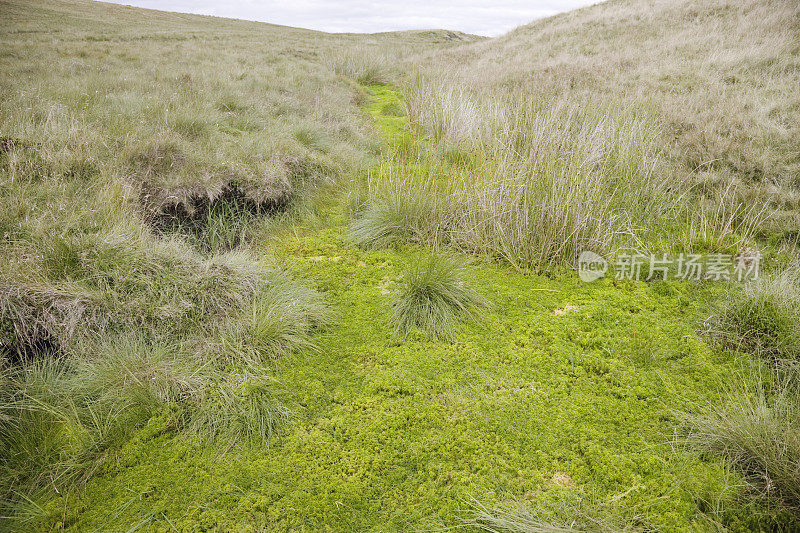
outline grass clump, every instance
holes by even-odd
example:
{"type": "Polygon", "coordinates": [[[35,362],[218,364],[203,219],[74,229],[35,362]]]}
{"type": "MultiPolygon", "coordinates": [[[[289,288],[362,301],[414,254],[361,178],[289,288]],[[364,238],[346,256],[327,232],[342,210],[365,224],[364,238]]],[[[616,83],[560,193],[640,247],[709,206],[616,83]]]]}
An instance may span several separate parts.
{"type": "Polygon", "coordinates": [[[715,312],[708,320],[706,326],[707,334],[729,348],[751,353],[776,361],[786,363],[796,363],[800,354],[800,271],[796,266],[777,275],[759,278],[741,287],[732,287],[720,302],[715,312]]]}
{"type": "Polygon", "coordinates": [[[683,416],[689,430],[686,439],[688,447],[698,453],[722,457],[745,475],[755,492],[775,499],[790,509],[797,510],[800,505],[800,398],[798,392],[798,377],[796,373],[773,380],[759,378],[754,385],[747,385],[753,381],[746,378],[730,387],[723,393],[720,404],[703,413],[683,416]]]}
{"type": "Polygon", "coordinates": [[[287,199],[271,199],[260,203],[248,197],[235,184],[225,187],[220,195],[210,201],[207,196],[194,198],[186,204],[176,204],[163,209],[153,220],[153,226],[160,235],[179,234],[197,249],[207,253],[222,253],[230,251],[245,243],[252,234],[260,218],[275,214],[286,207],[287,199]]]}
{"type": "Polygon", "coordinates": [[[617,533],[653,530],[634,526],[630,523],[617,519],[598,518],[601,512],[596,509],[588,509],[578,504],[565,505],[559,512],[532,511],[518,501],[490,509],[477,502],[472,517],[464,521],[464,525],[482,531],[493,533],[574,533],[578,532],[599,533],[617,533]]]}
{"type": "Polygon", "coordinates": [[[362,85],[366,85],[386,83],[389,77],[389,70],[386,65],[392,63],[389,55],[372,47],[358,46],[339,52],[328,58],[329,65],[336,74],[352,79],[362,85]]]}
{"type": "MultiPolygon", "coordinates": [[[[417,137],[416,146],[441,155],[409,157],[399,142],[395,159],[381,166],[378,172],[368,177],[368,198],[353,222],[353,235],[357,243],[372,245],[406,239],[427,244],[444,243],[468,252],[496,257],[518,267],[573,263],[581,251],[589,249],[610,253],[627,241],[640,242],[661,223],[664,213],[676,207],[674,195],[656,179],[661,160],[659,153],[660,123],[644,110],[597,102],[582,106],[545,95],[531,95],[524,98],[485,98],[420,82],[408,93],[408,122],[428,137],[417,137]]],[[[377,116],[379,123],[390,117],[377,116]]]]}
{"type": "Polygon", "coordinates": [[[229,352],[234,359],[251,364],[257,364],[303,348],[314,349],[318,348],[310,336],[314,329],[329,323],[331,315],[330,310],[321,294],[313,289],[282,274],[276,274],[254,300],[236,324],[236,329],[225,341],[229,352]]]}
{"type": "Polygon", "coordinates": [[[488,307],[489,303],[483,296],[468,286],[469,271],[455,256],[441,255],[431,255],[413,263],[398,282],[398,287],[392,298],[392,320],[398,332],[404,335],[409,333],[413,328],[419,327],[433,338],[448,339],[452,337],[455,325],[463,319],[475,315],[480,309],[488,307]]]}
{"type": "Polygon", "coordinates": [[[437,227],[436,219],[437,213],[435,199],[421,191],[415,194],[414,188],[404,186],[390,187],[389,183],[380,183],[381,191],[370,191],[370,198],[366,204],[360,207],[350,226],[350,238],[356,244],[366,249],[395,246],[405,242],[428,243],[433,240],[427,230],[437,227]]]}
{"type": "Polygon", "coordinates": [[[800,272],[796,265],[779,274],[761,278],[727,291],[713,315],[706,322],[706,333],[725,347],[763,357],[772,369],[771,375],[742,376],[724,390],[718,403],[700,414],[681,414],[688,429],[686,444],[696,453],[721,457],[742,473],[749,482],[754,493],[780,503],[779,507],[796,514],[800,504],[800,384],[798,378],[798,356],[800,352],[800,272]]]}
{"type": "Polygon", "coordinates": [[[180,337],[197,330],[211,329],[247,306],[267,280],[267,273],[250,255],[242,252],[231,252],[203,259],[177,241],[156,241],[141,226],[52,239],[47,243],[43,234],[38,261],[9,258],[9,281],[0,285],[0,312],[4,325],[0,342],[15,357],[25,353],[63,351],[82,337],[110,334],[122,330],[137,330],[147,335],[168,333],[180,337]]]}
{"type": "Polygon", "coordinates": [[[240,442],[252,445],[267,445],[271,436],[287,421],[291,418],[291,411],[276,400],[272,392],[275,383],[273,379],[261,374],[230,374],[206,391],[206,397],[191,414],[187,430],[189,434],[208,442],[226,442],[233,444],[240,442]]]}
{"type": "Polygon", "coordinates": [[[62,495],[77,490],[135,434],[157,416],[165,417],[160,430],[183,434],[206,443],[245,444],[264,444],[290,416],[290,411],[276,400],[271,388],[274,382],[261,367],[251,366],[244,373],[227,370],[209,361],[203,362],[188,346],[145,338],[137,333],[106,337],[99,342],[85,341],[76,348],[58,358],[23,359],[10,365],[3,361],[0,372],[0,515],[26,519],[19,511],[28,502],[53,490],[62,495]]]}
{"type": "Polygon", "coordinates": [[[106,404],[123,403],[154,408],[166,403],[199,400],[208,381],[208,371],[198,360],[181,353],[180,347],[162,342],[149,342],[141,337],[125,336],[104,341],[96,353],[88,357],[79,357],[74,362],[74,371],[70,386],[73,391],[88,398],[95,398],[99,405],[106,404]]]}
{"type": "Polygon", "coordinates": [[[476,95],[500,99],[509,95],[521,101],[530,93],[555,94],[565,102],[618,101],[625,107],[648,104],[663,126],[659,146],[670,169],[661,175],[678,177],[669,187],[680,186],[689,221],[705,216],[710,226],[724,224],[728,214],[717,211],[714,199],[733,181],[737,190],[748,194],[743,208],[769,203],[769,211],[779,216],[774,227],[789,230],[798,227],[797,194],[798,159],[792,145],[800,130],[796,109],[797,4],[778,1],[761,2],[712,0],[701,5],[666,3],[655,6],[641,2],[620,4],[605,3],[524,25],[499,38],[413,58],[409,62],[434,80],[444,71],[451,80],[439,94],[445,101],[437,107],[411,111],[409,116],[441,124],[447,136],[490,139],[492,116],[481,116],[476,95]],[[687,191],[686,184],[702,184],[710,176],[715,177],[717,191],[706,195],[687,191]],[[646,47],[651,53],[620,59],[619,50],[646,47]],[[593,24],[606,24],[608,31],[596,32],[593,24]]]}
{"type": "Polygon", "coordinates": [[[4,368],[4,386],[0,396],[0,460],[0,501],[4,502],[0,511],[5,516],[12,515],[17,504],[38,494],[52,490],[64,494],[80,487],[125,442],[165,406],[164,395],[178,389],[185,390],[176,379],[176,369],[143,365],[150,356],[165,362],[161,355],[135,351],[121,346],[119,352],[100,351],[97,355],[102,358],[84,364],[72,358],[32,361],[4,368]],[[112,353],[114,358],[104,358],[112,353]]]}

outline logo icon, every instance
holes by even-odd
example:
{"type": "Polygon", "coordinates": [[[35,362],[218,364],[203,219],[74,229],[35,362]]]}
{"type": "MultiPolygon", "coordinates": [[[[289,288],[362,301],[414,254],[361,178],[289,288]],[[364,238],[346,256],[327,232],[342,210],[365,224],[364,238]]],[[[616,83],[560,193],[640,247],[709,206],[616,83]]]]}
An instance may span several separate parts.
{"type": "Polygon", "coordinates": [[[605,276],[608,269],[608,263],[606,259],[599,255],[591,251],[582,251],[578,258],[578,273],[581,280],[585,282],[589,282],[594,281],[605,276]]]}

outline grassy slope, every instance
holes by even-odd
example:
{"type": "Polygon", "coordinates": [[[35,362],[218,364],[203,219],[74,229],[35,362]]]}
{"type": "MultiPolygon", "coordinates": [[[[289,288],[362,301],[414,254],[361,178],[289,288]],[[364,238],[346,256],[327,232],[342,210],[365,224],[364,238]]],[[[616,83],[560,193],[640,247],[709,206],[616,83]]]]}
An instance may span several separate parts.
{"type": "MultiPolygon", "coordinates": [[[[267,449],[207,450],[175,437],[156,420],[121,451],[118,463],[91,481],[79,501],[49,501],[48,514],[78,531],[143,522],[155,530],[213,528],[225,529],[390,530],[453,524],[475,497],[488,502],[503,501],[511,494],[557,510],[562,500],[580,496],[607,510],[673,531],[704,526],[702,512],[716,512],[736,526],[743,510],[731,505],[731,488],[737,481],[718,464],[700,461],[669,446],[673,409],[712,399],[721,380],[741,364],[732,357],[713,353],[692,332],[691,318],[697,311],[689,296],[696,289],[689,285],[600,282],[587,285],[570,276],[553,279],[484,262],[477,266],[475,282],[497,307],[482,320],[460,327],[454,343],[434,342],[416,334],[404,341],[392,337],[386,294],[415,249],[363,252],[346,242],[344,205],[333,197],[319,203],[315,219],[265,241],[263,250],[321,289],[335,308],[337,323],[319,336],[322,352],[306,352],[285,358],[277,364],[283,398],[298,416],[267,449]]],[[[379,121],[383,134],[396,134],[404,119],[385,117],[379,121]]],[[[394,95],[378,88],[380,99],[371,109],[377,113],[394,95]]]]}
{"type": "Polygon", "coordinates": [[[800,129],[800,92],[797,87],[800,52],[800,13],[796,2],[785,0],[613,0],[524,25],[501,37],[440,53],[431,51],[414,62],[434,74],[445,72],[455,85],[503,94],[545,93],[569,103],[601,101],[636,107],[645,105],[655,110],[665,126],[663,146],[674,164],[665,180],[687,177],[713,204],[768,202],[773,219],[759,228],[762,236],[793,240],[796,234],[800,161],[796,147],[800,129]]]}
{"type": "MultiPolygon", "coordinates": [[[[263,24],[157,12],[91,2],[1,2],[0,101],[0,272],[0,306],[3,310],[1,347],[54,340],[66,348],[88,327],[112,328],[147,321],[157,330],[167,323],[184,325],[180,301],[225,299],[246,301],[249,296],[240,287],[224,288],[225,266],[208,275],[211,295],[178,277],[180,272],[207,271],[211,262],[229,264],[231,258],[219,257],[237,242],[237,222],[219,208],[222,223],[205,233],[234,233],[233,238],[165,242],[151,231],[189,233],[205,224],[204,211],[219,198],[242,196],[243,211],[270,210],[301,199],[306,193],[357,168],[379,148],[359,111],[360,96],[354,82],[334,72],[335,60],[345,48],[361,54],[396,53],[450,42],[453,32],[409,32],[362,36],[339,36],[263,24]],[[175,213],[189,222],[176,228],[162,222],[175,213]],[[128,275],[133,264],[142,265],[143,277],[128,275]]],[[[200,315],[216,314],[220,309],[206,308],[200,315]]]]}
{"type": "Polygon", "coordinates": [[[4,2],[0,5],[5,23],[0,31],[3,47],[1,89],[3,97],[2,135],[24,145],[47,144],[40,156],[62,173],[100,174],[104,181],[126,181],[149,207],[156,211],[165,204],[186,202],[191,195],[216,197],[224,186],[235,182],[257,201],[280,197],[322,179],[331,178],[355,167],[373,147],[355,113],[357,103],[351,83],[335,74],[331,67],[340,51],[362,45],[364,54],[379,50],[405,51],[451,39],[450,32],[408,32],[361,36],[333,36],[311,31],[248,22],[159,12],[88,2],[4,2]]]}

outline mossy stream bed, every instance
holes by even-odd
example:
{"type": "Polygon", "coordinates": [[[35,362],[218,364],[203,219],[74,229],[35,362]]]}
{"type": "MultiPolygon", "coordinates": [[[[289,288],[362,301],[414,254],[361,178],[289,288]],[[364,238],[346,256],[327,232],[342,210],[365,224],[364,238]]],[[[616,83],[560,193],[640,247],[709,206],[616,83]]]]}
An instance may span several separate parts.
{"type": "MultiPolygon", "coordinates": [[[[47,506],[62,519],[59,525],[73,530],[234,531],[366,531],[427,530],[456,525],[476,502],[490,506],[516,499],[533,507],[556,509],[575,502],[667,531],[707,529],[706,514],[734,525],[746,522],[747,511],[734,502],[739,479],[720,462],[698,459],[676,444],[676,411],[696,409],[715,401],[721,383],[752,362],[740,355],[713,351],[694,331],[702,309],[695,285],[674,282],[648,283],[607,279],[585,284],[572,272],[550,274],[516,269],[487,259],[475,259],[473,283],[494,305],[480,317],[459,326],[452,341],[434,341],[417,332],[400,339],[389,323],[388,292],[420,250],[410,244],[395,249],[366,251],[349,244],[344,193],[320,199],[313,223],[302,221],[256,246],[323,292],[335,312],[335,322],[315,335],[319,348],[292,354],[274,363],[275,394],[295,415],[267,447],[206,447],[171,431],[168,412],[154,419],[93,477],[77,499],[54,499],[47,506]]],[[[405,133],[406,121],[397,111],[399,93],[375,85],[368,109],[391,147],[405,133]]]]}

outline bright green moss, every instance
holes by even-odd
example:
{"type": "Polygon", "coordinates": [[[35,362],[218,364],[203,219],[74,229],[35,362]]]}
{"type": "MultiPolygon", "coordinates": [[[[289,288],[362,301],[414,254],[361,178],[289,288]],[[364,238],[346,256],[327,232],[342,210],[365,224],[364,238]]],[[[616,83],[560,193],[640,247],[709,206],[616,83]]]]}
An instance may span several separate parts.
{"type": "Polygon", "coordinates": [[[395,145],[401,141],[404,136],[408,136],[407,119],[403,110],[402,96],[400,92],[385,85],[371,85],[367,87],[370,96],[370,101],[365,107],[368,113],[374,117],[377,129],[391,145],[395,145]]]}
{"type": "MultiPolygon", "coordinates": [[[[667,532],[705,529],[704,512],[746,529],[748,511],[731,505],[735,480],[718,462],[704,462],[670,445],[675,423],[672,413],[695,402],[713,401],[720,382],[747,361],[713,352],[693,332],[691,317],[698,315],[688,295],[696,289],[687,285],[602,281],[586,284],[573,275],[546,277],[488,262],[476,265],[473,283],[495,306],[479,320],[457,325],[453,342],[439,342],[414,334],[402,339],[393,334],[387,293],[416,249],[363,251],[347,243],[340,207],[322,206],[327,229],[288,231],[266,245],[266,251],[324,293],[336,313],[335,322],[316,337],[321,351],[304,351],[277,362],[282,401],[297,415],[267,447],[205,450],[173,435],[164,421],[154,420],[88,486],[78,501],[54,500],[47,505],[51,523],[61,520],[73,531],[143,523],[143,528],[156,531],[265,530],[344,531],[387,531],[453,525],[475,497],[490,505],[511,495],[557,509],[563,497],[580,497],[613,507],[624,516],[638,516],[667,532]]],[[[403,135],[403,117],[379,115],[378,125],[385,136],[403,135]]],[[[400,96],[393,90],[373,86],[372,114],[400,96]]]]}

